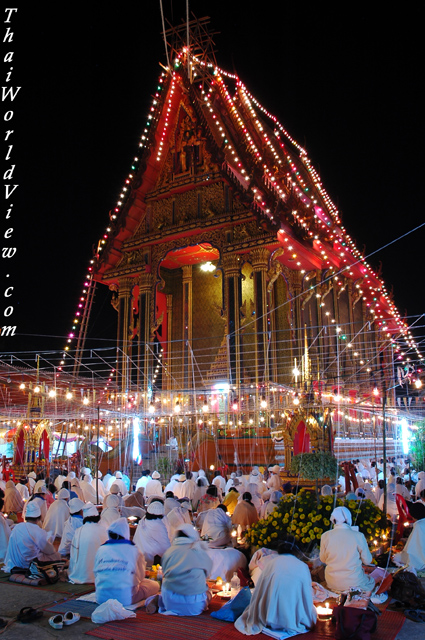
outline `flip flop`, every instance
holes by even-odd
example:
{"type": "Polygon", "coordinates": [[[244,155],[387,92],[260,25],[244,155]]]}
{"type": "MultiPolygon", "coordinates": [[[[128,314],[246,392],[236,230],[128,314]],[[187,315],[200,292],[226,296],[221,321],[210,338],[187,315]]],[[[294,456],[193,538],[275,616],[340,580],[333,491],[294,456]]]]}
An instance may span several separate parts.
{"type": "Polygon", "coordinates": [[[31,607],[25,607],[20,610],[17,616],[17,621],[24,623],[29,623],[34,621],[43,617],[43,612],[35,609],[31,607]]]}
{"type": "Polygon", "coordinates": [[[424,613],[419,610],[409,609],[404,610],[404,615],[409,619],[417,623],[425,623],[425,613],[424,613]]]}

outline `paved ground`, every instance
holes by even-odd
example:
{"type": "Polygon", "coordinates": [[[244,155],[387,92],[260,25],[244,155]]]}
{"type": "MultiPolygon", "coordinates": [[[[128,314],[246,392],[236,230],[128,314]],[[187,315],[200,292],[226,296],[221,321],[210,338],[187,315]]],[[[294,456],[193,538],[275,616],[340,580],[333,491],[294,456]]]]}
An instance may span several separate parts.
{"type": "MultiPolygon", "coordinates": [[[[35,623],[25,624],[16,622],[3,633],[1,637],[6,640],[44,640],[48,638],[61,638],[77,640],[86,640],[90,637],[85,636],[86,632],[98,626],[85,617],[75,624],[59,630],[54,629],[48,624],[48,620],[52,613],[44,612],[44,617],[35,623]]],[[[27,606],[41,609],[50,604],[63,599],[61,594],[56,594],[49,591],[16,585],[0,583],[0,617],[7,619],[14,617],[22,607],[27,606]]],[[[407,619],[401,631],[397,636],[395,640],[425,640],[425,624],[417,624],[407,619]]]]}

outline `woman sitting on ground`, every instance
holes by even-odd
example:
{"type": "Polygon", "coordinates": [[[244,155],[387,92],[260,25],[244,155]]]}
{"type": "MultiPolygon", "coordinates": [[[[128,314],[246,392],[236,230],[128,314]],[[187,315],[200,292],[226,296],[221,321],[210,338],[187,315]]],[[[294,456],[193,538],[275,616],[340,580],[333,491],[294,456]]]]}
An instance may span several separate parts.
{"type": "Polygon", "coordinates": [[[330,518],[335,528],[322,534],[320,545],[320,560],[326,565],[325,577],[328,588],[332,591],[341,592],[352,589],[372,590],[375,586],[375,580],[363,572],[362,563],[368,566],[373,560],[364,534],[358,531],[358,527],[352,527],[352,520],[350,511],[345,507],[337,507],[332,513],[330,518]]]}
{"type": "Polygon", "coordinates": [[[108,530],[109,539],[97,550],[94,565],[94,570],[96,593],[96,602],[100,604],[110,599],[116,599],[124,606],[131,605],[156,594],[159,590],[159,585],[157,581],[145,579],[146,564],[144,556],[130,540],[130,532],[128,522],[124,517],[110,523],[108,530]]]}
{"type": "Polygon", "coordinates": [[[251,493],[245,492],[242,497],[242,501],[237,505],[233,513],[232,518],[232,523],[241,526],[242,530],[246,529],[253,524],[259,520],[257,510],[252,502],[252,498],[251,493]]]}
{"type": "Polygon", "coordinates": [[[212,562],[207,553],[207,545],[201,541],[197,531],[191,524],[183,524],[177,531],[171,547],[165,552],[162,559],[163,578],[161,596],[146,602],[146,609],[149,614],[158,611],[164,615],[195,616],[200,614],[207,608],[212,595],[207,586],[206,580],[212,568],[212,562]]]}
{"type": "Polygon", "coordinates": [[[158,499],[154,499],[147,507],[146,516],[139,521],[134,536],[134,542],[144,556],[148,566],[152,565],[156,556],[161,557],[170,546],[170,541],[167,529],[163,520],[164,516],[164,505],[162,501],[158,499]]]}
{"type": "Polygon", "coordinates": [[[307,632],[314,627],[316,620],[316,612],[313,602],[310,571],[306,565],[296,557],[298,550],[292,536],[278,545],[278,555],[271,556],[260,576],[257,583],[250,603],[242,615],[234,623],[237,630],[246,635],[256,635],[266,629],[288,633],[286,637],[307,632]]]}

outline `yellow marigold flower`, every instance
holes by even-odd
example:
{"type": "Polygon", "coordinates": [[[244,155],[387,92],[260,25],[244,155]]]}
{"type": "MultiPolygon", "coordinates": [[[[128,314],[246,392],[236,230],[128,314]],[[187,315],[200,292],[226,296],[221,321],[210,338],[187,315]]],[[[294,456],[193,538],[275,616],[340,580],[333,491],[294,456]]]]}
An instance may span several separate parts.
{"type": "Polygon", "coordinates": [[[327,505],[326,508],[327,511],[330,511],[331,510],[331,506],[329,505],[327,505]]]}
{"type": "Polygon", "coordinates": [[[277,526],[277,522],[275,519],[272,523],[272,524],[275,528],[277,526]]]}

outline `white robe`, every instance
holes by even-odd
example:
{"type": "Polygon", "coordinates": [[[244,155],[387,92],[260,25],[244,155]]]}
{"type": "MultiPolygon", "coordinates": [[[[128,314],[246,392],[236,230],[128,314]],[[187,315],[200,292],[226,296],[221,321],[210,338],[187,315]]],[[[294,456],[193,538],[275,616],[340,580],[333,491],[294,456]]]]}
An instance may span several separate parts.
{"type": "Polygon", "coordinates": [[[147,499],[152,496],[158,496],[162,497],[163,495],[162,486],[160,481],[156,479],[152,479],[146,484],[145,489],[145,494],[144,492],[145,499],[147,499]]]}
{"type": "Polygon", "coordinates": [[[107,530],[99,523],[86,522],[83,526],[77,529],[74,535],[71,543],[69,569],[68,573],[69,581],[74,584],[81,584],[94,583],[94,572],[93,572],[95,556],[98,549],[108,538],[107,530]]]}
{"type": "Polygon", "coordinates": [[[374,579],[365,574],[362,567],[363,562],[366,566],[372,562],[372,557],[365,537],[361,532],[353,530],[348,524],[335,525],[334,529],[326,532],[322,535],[320,543],[320,560],[327,565],[325,571],[325,577],[328,588],[332,591],[341,592],[351,588],[357,589],[371,590],[375,585],[374,579]]]}
{"type": "Polygon", "coordinates": [[[417,571],[421,571],[425,569],[425,519],[421,519],[414,523],[412,531],[404,548],[401,553],[396,556],[397,561],[403,564],[407,564],[412,567],[414,567],[417,571]]]}
{"type": "Polygon", "coordinates": [[[64,525],[62,537],[61,542],[59,546],[58,551],[62,556],[66,556],[70,555],[70,549],[72,540],[76,530],[83,526],[83,517],[79,515],[72,515],[67,520],[64,525]]]}
{"type": "Polygon", "coordinates": [[[184,524],[191,524],[191,520],[190,515],[188,510],[180,506],[180,504],[170,511],[163,519],[164,524],[166,525],[170,540],[174,539],[176,531],[178,527],[184,524]]]}
{"type": "MultiPolygon", "coordinates": [[[[92,485],[91,486],[91,481],[82,480],[80,484],[80,488],[83,494],[85,502],[90,502],[97,505],[97,499],[96,492],[92,485]]],[[[99,502],[103,502],[101,497],[99,494],[99,502]]]]}
{"type": "Polygon", "coordinates": [[[97,492],[99,496],[99,502],[103,502],[104,499],[106,495],[106,493],[104,485],[101,479],[99,478],[94,478],[91,482],[91,484],[94,490],[94,491],[96,495],[96,484],[97,486],[97,492]]]}
{"type": "Polygon", "coordinates": [[[14,566],[19,567],[28,568],[31,561],[35,558],[39,558],[43,560],[47,560],[49,555],[55,557],[56,553],[47,533],[36,524],[27,522],[16,524],[11,533],[3,569],[6,572],[10,572],[14,566]]]}
{"type": "Polygon", "coordinates": [[[219,576],[226,582],[230,582],[234,572],[236,572],[240,568],[246,568],[247,562],[245,555],[238,550],[230,547],[222,549],[218,549],[208,548],[207,553],[212,562],[212,567],[208,577],[212,580],[216,580],[219,576]]]}
{"type": "Polygon", "coordinates": [[[119,487],[120,493],[124,496],[128,494],[127,486],[123,480],[118,478],[115,478],[112,483],[111,482],[110,488],[115,484],[119,487]]]}
{"type": "Polygon", "coordinates": [[[268,562],[257,583],[250,603],[242,615],[234,623],[237,630],[246,635],[253,635],[261,633],[267,627],[273,630],[284,630],[289,632],[293,635],[307,632],[315,625],[317,616],[313,602],[313,598],[310,573],[307,565],[293,556],[284,554],[275,556],[272,561],[268,562]]]}
{"type": "Polygon", "coordinates": [[[132,542],[126,541],[109,541],[101,546],[96,553],[94,569],[96,592],[96,602],[100,604],[110,599],[117,599],[124,607],[145,599],[150,596],[155,595],[159,590],[158,582],[145,579],[146,562],[139,550],[132,542]]]}
{"type": "Polygon", "coordinates": [[[211,538],[210,547],[216,547],[225,546],[231,544],[231,538],[232,522],[230,517],[220,508],[212,509],[207,511],[203,520],[202,527],[201,536],[207,536],[211,538]]]}
{"type": "Polygon", "coordinates": [[[151,567],[155,555],[162,556],[166,550],[170,547],[170,541],[166,526],[161,519],[149,520],[143,518],[139,523],[136,529],[133,540],[136,545],[143,554],[145,558],[147,565],[151,567]]]}
{"type": "Polygon", "coordinates": [[[111,524],[117,520],[122,517],[121,514],[121,508],[111,507],[107,507],[102,510],[101,517],[101,523],[107,530],[111,524]]]}
{"type": "Polygon", "coordinates": [[[56,499],[49,508],[43,524],[43,529],[53,534],[53,539],[57,537],[62,537],[65,523],[70,515],[69,507],[66,501],[62,499],[56,499]]]}
{"type": "MultiPolygon", "coordinates": [[[[33,498],[32,501],[33,501],[39,506],[41,513],[41,522],[43,523],[46,517],[48,508],[47,505],[46,501],[39,493],[39,495],[33,498]]],[[[27,506],[30,502],[26,502],[23,509],[22,514],[22,518],[25,519],[26,512],[27,506]]]]}
{"type": "Polygon", "coordinates": [[[145,488],[147,484],[151,479],[152,481],[152,477],[150,475],[148,476],[141,476],[138,480],[136,486],[136,490],[141,487],[145,488]]]}
{"type": "Polygon", "coordinates": [[[7,521],[0,513],[0,562],[3,562],[7,551],[9,540],[11,534],[11,530],[7,521]]]}
{"type": "Polygon", "coordinates": [[[20,494],[22,499],[25,501],[28,501],[30,496],[29,493],[27,485],[25,484],[18,483],[16,486],[16,488],[20,494]]]}

